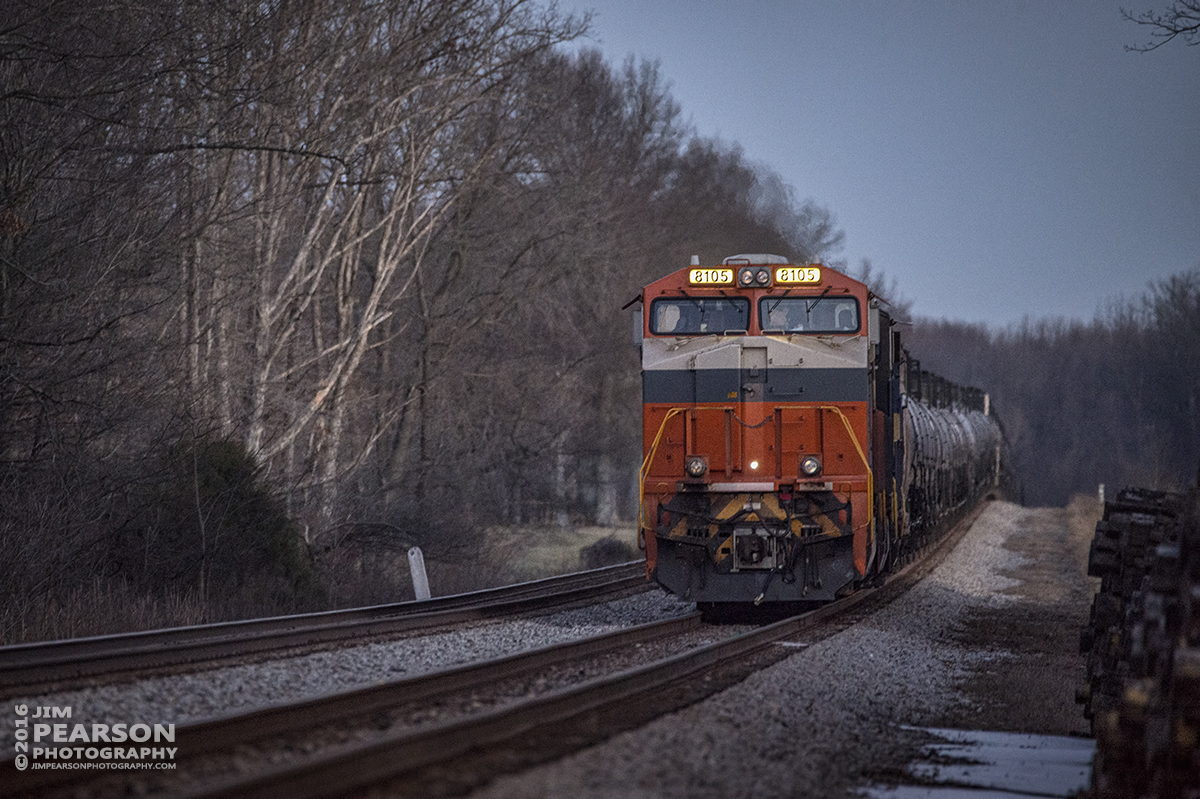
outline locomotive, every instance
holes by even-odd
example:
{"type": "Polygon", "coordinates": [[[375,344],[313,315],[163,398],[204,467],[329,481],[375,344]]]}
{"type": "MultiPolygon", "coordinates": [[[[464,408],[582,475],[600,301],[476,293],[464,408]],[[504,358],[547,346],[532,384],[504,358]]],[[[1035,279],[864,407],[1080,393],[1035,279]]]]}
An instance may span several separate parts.
{"type": "Polygon", "coordinates": [[[1002,432],[986,394],[949,383],[925,371],[901,346],[900,332],[881,300],[863,283],[819,263],[793,264],[776,255],[746,254],[728,257],[718,266],[701,266],[698,261],[644,287],[634,325],[642,352],[644,458],[639,476],[638,544],[645,549],[647,575],[671,592],[708,608],[828,601],[882,578],[960,514],[1001,485],[1007,467],[1002,432]]]}

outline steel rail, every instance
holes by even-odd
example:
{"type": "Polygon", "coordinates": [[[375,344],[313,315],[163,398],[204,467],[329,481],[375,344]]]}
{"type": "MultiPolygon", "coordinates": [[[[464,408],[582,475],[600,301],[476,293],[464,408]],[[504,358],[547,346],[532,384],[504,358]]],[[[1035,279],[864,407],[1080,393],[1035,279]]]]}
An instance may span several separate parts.
{"type": "MultiPolygon", "coordinates": [[[[627,715],[626,720],[644,721],[646,711],[684,684],[695,687],[704,677],[748,659],[777,642],[784,641],[841,617],[870,600],[887,601],[911,587],[942,561],[982,510],[982,502],[919,559],[900,570],[882,587],[865,589],[821,608],[731,638],[612,675],[601,677],[464,719],[444,722],[422,730],[385,733],[373,741],[343,745],[320,752],[305,760],[264,769],[253,774],[225,777],[181,794],[189,799],[254,796],[304,799],[347,794],[371,785],[414,777],[424,770],[453,761],[455,770],[464,770],[470,760],[483,758],[521,738],[542,737],[560,729],[560,738],[569,736],[586,743],[589,718],[627,715]]],[[[718,681],[710,682],[708,694],[725,686],[718,681]]]]}
{"type": "MultiPolygon", "coordinates": [[[[489,660],[343,692],[327,694],[294,702],[261,707],[247,712],[183,725],[176,729],[177,764],[185,768],[188,762],[215,752],[230,751],[243,744],[307,730],[320,729],[355,719],[359,720],[388,709],[430,702],[482,688],[501,681],[692,631],[701,625],[701,613],[692,614],[580,639],[568,641],[489,660]]],[[[11,775],[6,788],[13,795],[27,794],[53,786],[77,782],[84,773],[62,770],[17,772],[11,756],[0,762],[0,771],[11,775]]],[[[85,773],[89,779],[96,774],[85,773]]]]}
{"type": "Polygon", "coordinates": [[[101,677],[108,681],[160,671],[258,655],[286,649],[311,648],[461,622],[501,617],[579,603],[648,586],[642,562],[629,563],[498,588],[417,602],[412,601],[361,608],[47,642],[0,647],[0,696],[32,695],[92,682],[101,677]]]}

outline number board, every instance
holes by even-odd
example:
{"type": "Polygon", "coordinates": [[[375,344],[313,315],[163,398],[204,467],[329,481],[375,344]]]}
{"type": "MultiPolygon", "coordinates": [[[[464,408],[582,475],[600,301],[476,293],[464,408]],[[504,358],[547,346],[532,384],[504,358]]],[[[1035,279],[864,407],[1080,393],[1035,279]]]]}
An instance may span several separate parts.
{"type": "Polygon", "coordinates": [[[734,273],[732,269],[722,268],[702,268],[690,270],[688,275],[689,283],[693,285],[731,285],[734,281],[734,273]]]}
{"type": "Polygon", "coordinates": [[[819,283],[821,279],[821,271],[819,267],[812,266],[800,267],[789,267],[776,268],[775,277],[775,283],[782,284],[819,283]]]}

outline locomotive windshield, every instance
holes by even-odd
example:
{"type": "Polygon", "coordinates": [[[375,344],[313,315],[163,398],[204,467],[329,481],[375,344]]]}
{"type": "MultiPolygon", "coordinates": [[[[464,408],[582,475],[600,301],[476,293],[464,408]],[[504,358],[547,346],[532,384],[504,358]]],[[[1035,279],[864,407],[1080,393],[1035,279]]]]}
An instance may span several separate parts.
{"type": "Polygon", "coordinates": [[[750,307],[748,299],[720,297],[674,297],[656,299],[651,303],[650,331],[657,335],[709,335],[730,332],[742,333],[748,330],[750,307]]]}
{"type": "Polygon", "coordinates": [[[764,297],[759,301],[760,325],[764,332],[853,333],[860,329],[859,305],[855,298],[841,296],[833,298],[822,295],[807,297],[764,297]]]}

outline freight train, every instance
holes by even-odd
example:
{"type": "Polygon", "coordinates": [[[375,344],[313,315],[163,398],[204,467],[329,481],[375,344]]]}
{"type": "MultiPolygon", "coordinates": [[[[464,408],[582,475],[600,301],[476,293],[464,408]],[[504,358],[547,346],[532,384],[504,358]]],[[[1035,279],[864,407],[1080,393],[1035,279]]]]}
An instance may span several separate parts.
{"type": "Polygon", "coordinates": [[[673,593],[708,608],[826,602],[883,577],[961,513],[1001,486],[1006,470],[1004,439],[986,394],[952,385],[922,370],[901,346],[901,334],[883,302],[862,283],[822,264],[793,264],[779,255],[733,255],[714,267],[692,264],[644,287],[634,325],[642,353],[644,458],[639,477],[639,545],[644,547],[648,576],[673,593]]]}

